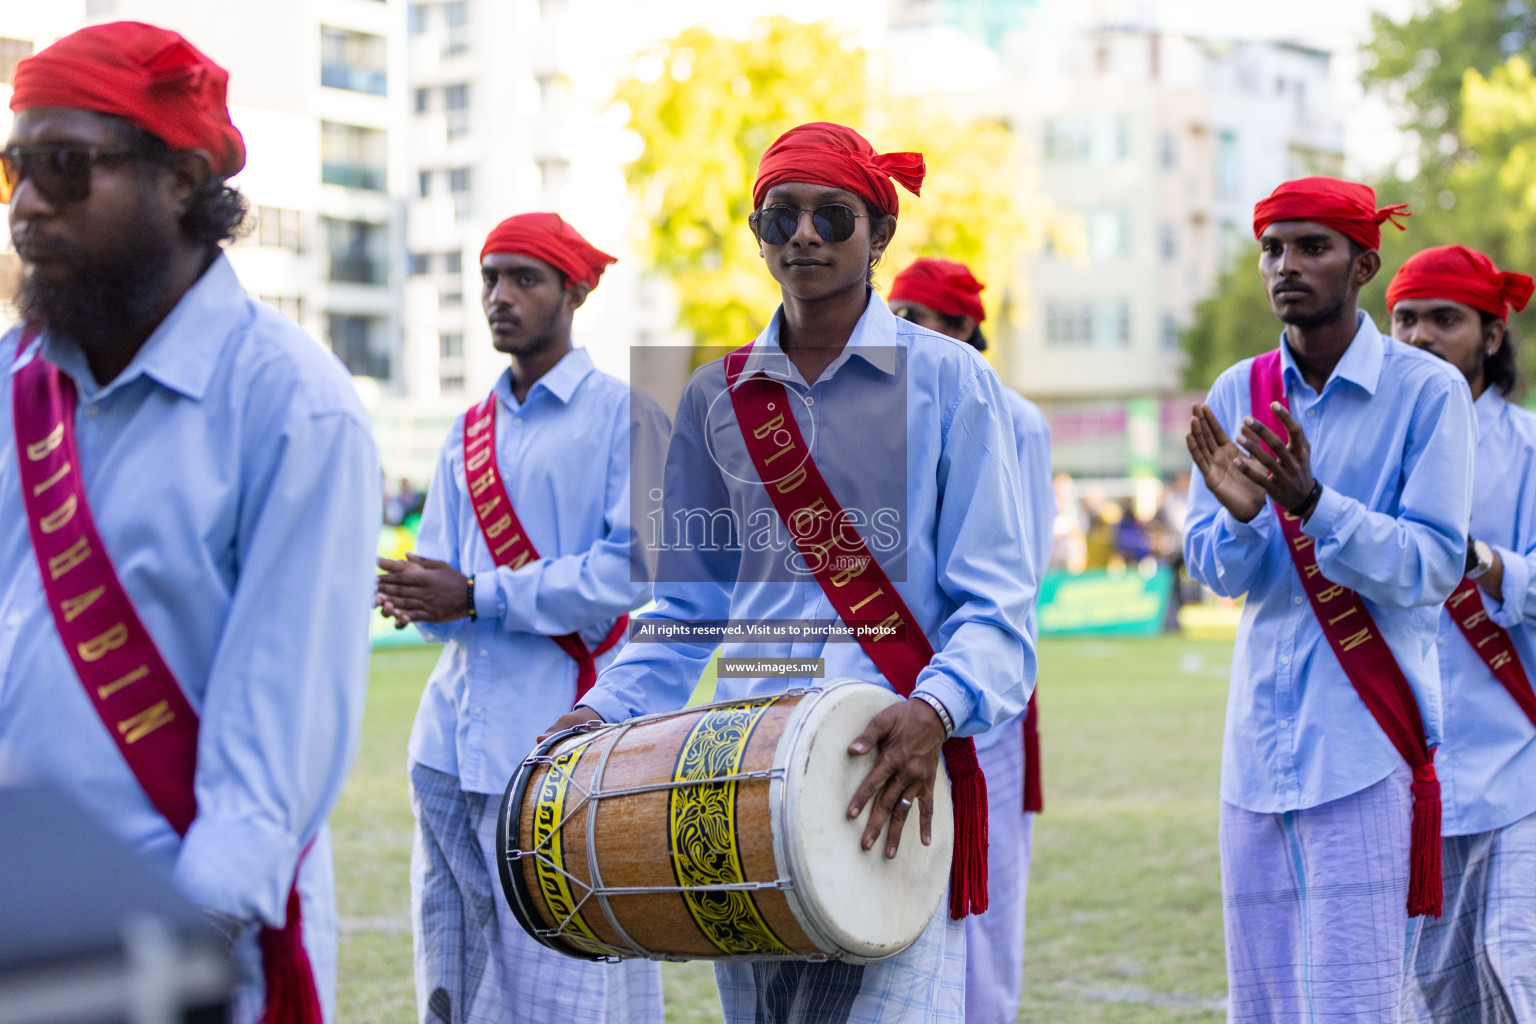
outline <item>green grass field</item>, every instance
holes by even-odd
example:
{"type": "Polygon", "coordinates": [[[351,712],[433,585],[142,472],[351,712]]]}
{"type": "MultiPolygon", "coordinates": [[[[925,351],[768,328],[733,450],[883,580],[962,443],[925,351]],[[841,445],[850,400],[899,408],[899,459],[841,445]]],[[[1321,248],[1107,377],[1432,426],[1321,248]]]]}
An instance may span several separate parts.
{"type": "MultiPolygon", "coordinates": [[[[1225,985],[1216,837],[1219,752],[1231,641],[1162,641],[1046,641],[1041,648],[1041,718],[1046,812],[1036,821],[1034,863],[1030,881],[1023,1021],[1125,1023],[1220,1020],[1225,985]]],[[[411,826],[404,753],[414,709],[437,649],[407,648],[375,654],[361,754],[333,819],[341,922],[338,1017],[344,1023],[409,1024],[414,1018],[408,875],[411,826]]],[[[664,965],[669,1022],[695,1024],[720,1021],[709,964],[664,965]]]]}

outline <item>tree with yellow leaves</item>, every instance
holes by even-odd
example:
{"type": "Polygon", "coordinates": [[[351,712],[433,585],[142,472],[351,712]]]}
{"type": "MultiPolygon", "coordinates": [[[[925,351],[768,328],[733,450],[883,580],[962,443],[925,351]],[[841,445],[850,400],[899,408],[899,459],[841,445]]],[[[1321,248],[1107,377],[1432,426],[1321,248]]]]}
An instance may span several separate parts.
{"type": "Polygon", "coordinates": [[[640,55],[634,76],[620,86],[616,98],[629,108],[629,125],[643,140],[641,155],[626,171],[648,227],[642,247],[649,264],[670,279],[679,297],[681,325],[703,346],[734,346],[753,339],[779,302],[777,285],[761,267],[756,243],[747,224],[752,184],[761,154],[782,131],[809,121],[832,121],[855,127],[881,151],[915,150],[925,154],[928,171],[921,198],[904,197],[896,237],[878,277],[885,281],[910,259],[926,254],[966,262],[989,287],[984,294],[991,315],[1021,295],[1018,269],[1030,243],[1030,196],[1013,150],[1014,140],[1003,124],[963,121],[926,100],[894,94],[853,39],[826,23],[804,24],[778,16],[756,22],[748,39],[722,38],[696,26],[640,55]]]}

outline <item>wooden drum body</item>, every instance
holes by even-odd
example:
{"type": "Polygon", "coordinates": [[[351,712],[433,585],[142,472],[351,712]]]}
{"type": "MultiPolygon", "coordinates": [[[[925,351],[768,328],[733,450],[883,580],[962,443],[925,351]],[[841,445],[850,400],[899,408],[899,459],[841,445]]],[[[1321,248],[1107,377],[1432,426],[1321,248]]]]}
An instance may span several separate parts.
{"type": "Polygon", "coordinates": [[[916,812],[909,816],[896,859],[885,858],[883,838],[868,852],[859,844],[870,810],[851,820],[845,810],[876,755],[849,756],[846,748],[876,713],[900,699],[886,688],[841,679],[819,689],[724,703],[551,736],[524,762],[508,787],[499,820],[501,882],[514,913],[531,935],[556,950],[584,959],[833,959],[867,962],[891,957],[915,941],[936,911],[946,891],[952,844],[952,811],[947,777],[941,770],[936,783],[931,846],[921,845],[916,812]]]}

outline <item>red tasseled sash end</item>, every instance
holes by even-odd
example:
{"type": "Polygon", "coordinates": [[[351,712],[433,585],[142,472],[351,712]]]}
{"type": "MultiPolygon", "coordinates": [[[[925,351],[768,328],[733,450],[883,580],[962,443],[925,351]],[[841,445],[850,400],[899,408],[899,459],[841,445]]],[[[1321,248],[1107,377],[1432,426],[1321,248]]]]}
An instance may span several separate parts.
{"type": "Polygon", "coordinates": [[[1432,761],[1415,769],[1411,787],[1412,799],[1412,825],[1410,855],[1410,874],[1407,909],[1410,917],[1427,916],[1440,917],[1442,912],[1442,854],[1440,785],[1432,761]]]}
{"type": "Polygon", "coordinates": [[[1041,763],[1038,724],[1038,708],[1033,694],[1028,704],[1023,724],[1024,766],[1024,787],[1023,810],[1027,813],[1039,813],[1043,811],[1043,795],[1040,767],[1041,763]]]}
{"type": "Polygon", "coordinates": [[[944,745],[944,760],[950,776],[954,818],[954,837],[950,884],[950,917],[955,920],[985,912],[988,906],[988,809],[985,777],[978,762],[973,741],[968,739],[951,739],[944,745]]]}
{"type": "Polygon", "coordinates": [[[289,893],[286,925],[281,929],[262,927],[259,938],[266,984],[266,1006],[261,1024],[324,1024],[311,964],[303,944],[299,893],[296,886],[289,893]]]}

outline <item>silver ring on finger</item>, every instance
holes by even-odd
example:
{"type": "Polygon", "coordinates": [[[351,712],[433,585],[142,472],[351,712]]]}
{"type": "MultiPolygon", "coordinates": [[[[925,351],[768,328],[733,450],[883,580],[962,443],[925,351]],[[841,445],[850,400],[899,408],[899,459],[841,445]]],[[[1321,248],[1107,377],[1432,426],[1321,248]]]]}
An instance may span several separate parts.
{"type": "Polygon", "coordinates": [[[909,808],[914,802],[912,798],[908,797],[903,797],[898,800],[899,805],[904,808],[909,808]]]}

